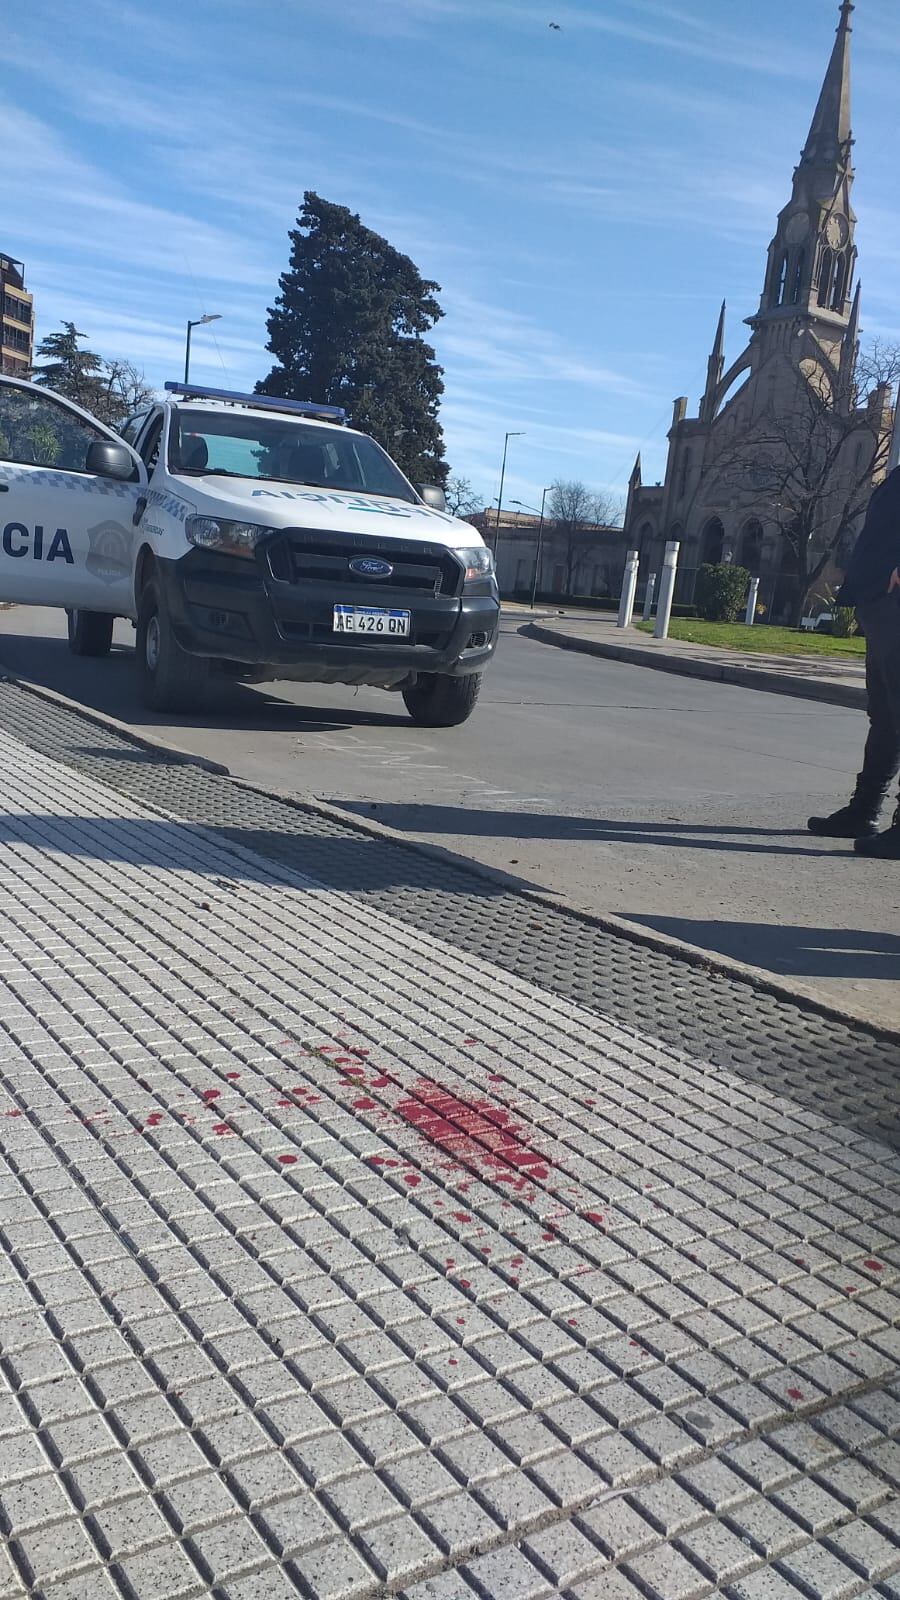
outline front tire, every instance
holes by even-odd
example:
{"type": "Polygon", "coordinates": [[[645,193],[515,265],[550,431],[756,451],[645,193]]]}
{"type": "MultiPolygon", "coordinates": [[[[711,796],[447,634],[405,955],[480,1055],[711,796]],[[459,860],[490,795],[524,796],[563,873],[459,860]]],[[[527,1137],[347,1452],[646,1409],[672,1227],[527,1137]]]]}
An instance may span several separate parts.
{"type": "Polygon", "coordinates": [[[420,674],[415,684],[402,692],[403,699],[413,721],[417,726],[434,727],[451,727],[464,723],[472,714],[480,692],[482,675],[475,673],[460,677],[440,674],[420,674]]]}
{"type": "Polygon", "coordinates": [[[143,703],[152,710],[182,712],[194,709],[201,697],[208,677],[209,664],[206,659],[188,654],[178,643],[159,582],[154,579],[147,583],[142,593],[137,624],[136,651],[143,703]]]}
{"type": "Polygon", "coordinates": [[[75,609],[67,611],[67,632],[70,651],[77,656],[92,657],[101,657],[107,655],[111,649],[114,619],[112,615],[75,609]]]}

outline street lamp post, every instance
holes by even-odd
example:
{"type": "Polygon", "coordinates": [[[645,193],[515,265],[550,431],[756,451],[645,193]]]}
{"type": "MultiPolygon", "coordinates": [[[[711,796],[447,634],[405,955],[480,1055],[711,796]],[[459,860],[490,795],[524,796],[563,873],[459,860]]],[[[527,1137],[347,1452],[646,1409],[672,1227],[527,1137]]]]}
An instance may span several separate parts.
{"type": "Polygon", "coordinates": [[[208,324],[216,320],[221,320],[221,314],[204,314],[201,318],[187,321],[186,330],[185,362],[184,382],[186,386],[189,381],[189,374],[192,327],[208,324]]]}
{"type": "Polygon", "coordinates": [[[502,460],[500,486],[498,501],[497,515],[495,527],[494,552],[496,558],[497,553],[505,474],[508,444],[509,438],[523,436],[522,431],[505,433],[504,447],[502,460]]]}
{"type": "MultiPolygon", "coordinates": [[[[530,608],[534,611],[537,587],[542,561],[542,548],[546,498],[552,486],[548,486],[543,489],[540,511],[540,515],[532,580],[530,603],[530,608]]],[[[520,506],[524,509],[534,512],[536,508],[526,506],[523,502],[515,500],[511,503],[520,506]]]]}

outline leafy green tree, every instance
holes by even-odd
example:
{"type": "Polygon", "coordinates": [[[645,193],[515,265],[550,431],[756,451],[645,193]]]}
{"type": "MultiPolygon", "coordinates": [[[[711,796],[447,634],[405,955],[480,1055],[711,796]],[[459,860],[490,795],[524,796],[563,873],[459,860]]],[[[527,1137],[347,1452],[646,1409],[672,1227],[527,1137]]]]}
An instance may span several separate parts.
{"type": "Polygon", "coordinates": [[[99,355],[78,345],[85,337],[70,320],[62,323],[63,331],[47,335],[38,346],[36,353],[45,363],[35,369],[34,380],[93,413],[104,402],[103,363],[99,355]]]}
{"type": "Polygon", "coordinates": [[[257,392],[345,406],[355,426],[375,437],[414,482],[446,483],[447,468],[438,411],[444,381],[432,347],[423,337],[443,314],[435,296],[440,286],[422,277],[412,260],[364,225],[358,215],[307,190],[295,228],[291,232],[290,267],[279,279],[280,291],[268,315],[268,348],[277,361],[257,392]]]}
{"type": "Polygon", "coordinates": [[[73,401],[110,427],[117,428],[132,414],[153,401],[153,389],[147,384],[142,372],[132,363],[120,360],[105,360],[94,352],[80,346],[78,342],[86,337],[70,322],[62,322],[63,332],[48,335],[37,348],[37,356],[45,358],[44,365],[36,369],[34,381],[73,401]]]}

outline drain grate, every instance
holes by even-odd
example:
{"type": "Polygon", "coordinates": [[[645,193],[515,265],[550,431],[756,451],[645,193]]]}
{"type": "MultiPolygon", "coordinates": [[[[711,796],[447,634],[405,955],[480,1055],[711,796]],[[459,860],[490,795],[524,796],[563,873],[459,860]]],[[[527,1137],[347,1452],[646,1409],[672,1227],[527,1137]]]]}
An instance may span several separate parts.
{"type": "Polygon", "coordinates": [[[213,828],[241,846],[365,901],[410,925],[527,980],[653,1036],[694,1058],[739,1074],[847,1126],[900,1147],[900,1110],[897,1092],[900,1046],[872,1036],[865,1029],[815,1014],[720,973],[710,972],[480,878],[465,867],[435,861],[403,843],[375,837],[302,806],[249,791],[227,778],[146,750],[69,708],[43,700],[16,683],[0,682],[0,727],[25,744],[133,798],[161,808],[190,826],[213,828]]]}

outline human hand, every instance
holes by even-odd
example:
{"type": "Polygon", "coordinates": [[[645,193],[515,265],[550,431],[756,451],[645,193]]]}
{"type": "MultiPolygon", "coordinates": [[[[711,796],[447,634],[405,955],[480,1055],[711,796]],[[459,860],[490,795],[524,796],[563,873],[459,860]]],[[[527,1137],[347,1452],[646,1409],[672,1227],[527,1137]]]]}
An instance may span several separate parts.
{"type": "Polygon", "coordinates": [[[900,567],[896,567],[892,573],[888,587],[888,594],[900,589],[900,567]]]}

